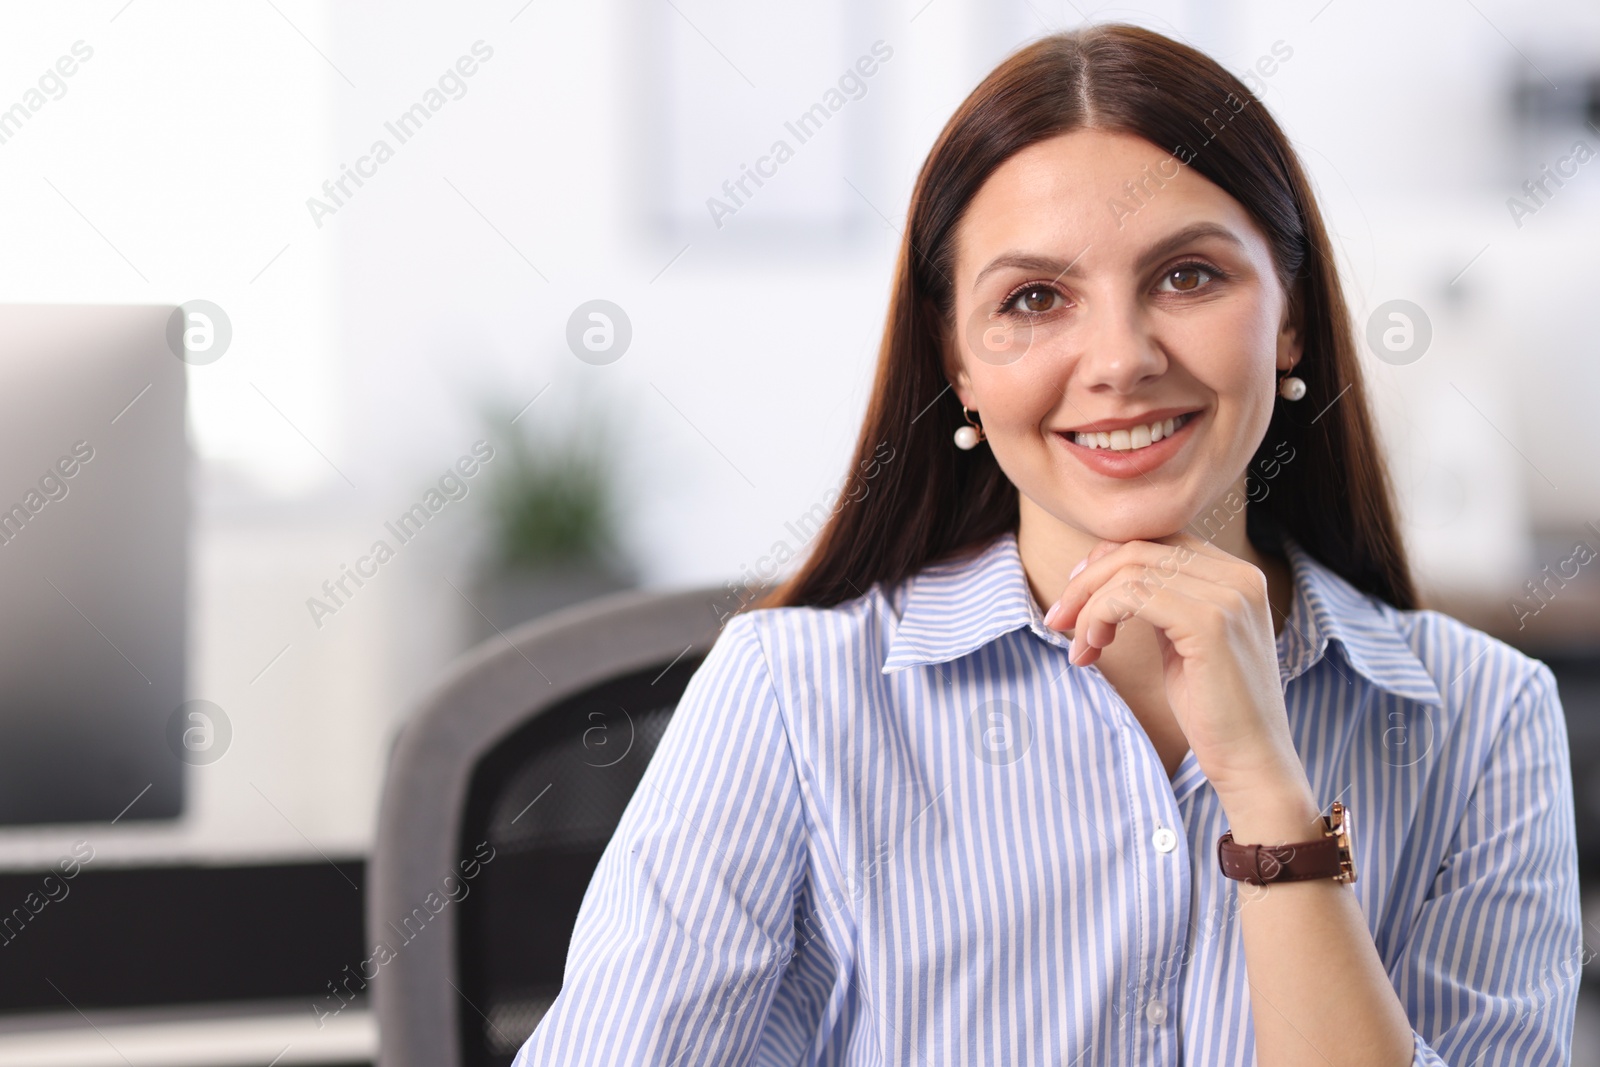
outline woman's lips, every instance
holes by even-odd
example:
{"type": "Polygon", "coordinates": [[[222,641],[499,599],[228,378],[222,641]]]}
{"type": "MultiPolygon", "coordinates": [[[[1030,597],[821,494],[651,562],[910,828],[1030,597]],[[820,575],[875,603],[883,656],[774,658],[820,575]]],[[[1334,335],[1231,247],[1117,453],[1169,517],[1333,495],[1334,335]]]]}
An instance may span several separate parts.
{"type": "Polygon", "coordinates": [[[1072,432],[1058,432],[1053,434],[1071,454],[1091,470],[1109,477],[1123,479],[1138,477],[1146,474],[1160,466],[1180,451],[1195,431],[1195,425],[1204,417],[1203,412],[1195,412],[1184,419],[1181,425],[1176,425],[1172,434],[1146,446],[1125,451],[1102,447],[1094,448],[1076,443],[1072,432]]]}

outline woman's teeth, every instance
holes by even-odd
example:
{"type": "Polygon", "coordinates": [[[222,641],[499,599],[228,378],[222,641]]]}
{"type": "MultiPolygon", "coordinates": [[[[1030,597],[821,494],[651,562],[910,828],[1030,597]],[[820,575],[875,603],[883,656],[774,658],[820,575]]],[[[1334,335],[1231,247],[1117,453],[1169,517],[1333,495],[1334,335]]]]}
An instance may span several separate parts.
{"type": "Polygon", "coordinates": [[[1172,435],[1191,418],[1192,413],[1133,427],[1106,432],[1084,433],[1073,433],[1074,443],[1083,447],[1123,451],[1136,450],[1150,445],[1172,435]]]}

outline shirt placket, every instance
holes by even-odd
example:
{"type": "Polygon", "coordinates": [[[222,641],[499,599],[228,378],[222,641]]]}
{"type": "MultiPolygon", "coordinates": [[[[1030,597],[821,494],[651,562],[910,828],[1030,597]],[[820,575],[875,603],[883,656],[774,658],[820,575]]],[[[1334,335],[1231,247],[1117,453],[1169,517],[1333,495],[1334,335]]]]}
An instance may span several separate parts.
{"type": "Polygon", "coordinates": [[[1191,892],[1191,863],[1188,837],[1180,808],[1163,765],[1138,720],[1104,676],[1092,668],[1083,668],[1088,684],[1095,687],[1118,717],[1120,743],[1130,780],[1125,782],[1132,842],[1129,858],[1134,870],[1138,899],[1135,950],[1137,969],[1123,985],[1128,995],[1118,995],[1124,1015],[1122,1030],[1136,1063],[1175,1066],[1181,1062],[1177,1009],[1181,1001],[1181,984],[1187,972],[1185,932],[1191,892]],[[1145,810],[1144,797],[1155,796],[1155,810],[1145,810]]]}

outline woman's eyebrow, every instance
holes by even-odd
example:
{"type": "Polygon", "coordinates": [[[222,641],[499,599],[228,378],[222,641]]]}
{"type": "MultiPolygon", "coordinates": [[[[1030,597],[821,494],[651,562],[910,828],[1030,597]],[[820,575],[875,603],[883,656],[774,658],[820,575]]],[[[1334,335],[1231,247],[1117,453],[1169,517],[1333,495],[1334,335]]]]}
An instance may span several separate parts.
{"type": "MultiPolygon", "coordinates": [[[[974,280],[974,290],[986,275],[1000,269],[1009,267],[1037,273],[1051,273],[1056,278],[1082,273],[1076,265],[1089,248],[1070,261],[1065,261],[1053,256],[1014,251],[1001,254],[980,270],[974,280]]],[[[1189,225],[1159,240],[1142,254],[1137,264],[1138,269],[1143,270],[1178,247],[1201,238],[1214,237],[1227,241],[1242,250],[1245,244],[1234,232],[1219,224],[1211,222],[1202,222],[1189,225]]]]}

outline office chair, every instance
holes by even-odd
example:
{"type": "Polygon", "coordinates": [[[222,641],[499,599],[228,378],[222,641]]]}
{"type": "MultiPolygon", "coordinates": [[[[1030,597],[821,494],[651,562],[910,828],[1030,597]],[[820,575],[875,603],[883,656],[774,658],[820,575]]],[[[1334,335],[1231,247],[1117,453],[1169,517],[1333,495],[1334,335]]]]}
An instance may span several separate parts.
{"type": "Polygon", "coordinates": [[[381,1067],[483,1067],[508,1065],[559,990],[567,947],[584,890],[691,676],[713,644],[733,598],[720,588],[680,592],[616,594],[525,623],[474,648],[459,659],[404,726],[396,740],[384,788],[370,870],[367,959],[343,977],[348,989],[370,979],[381,1067]]]}

